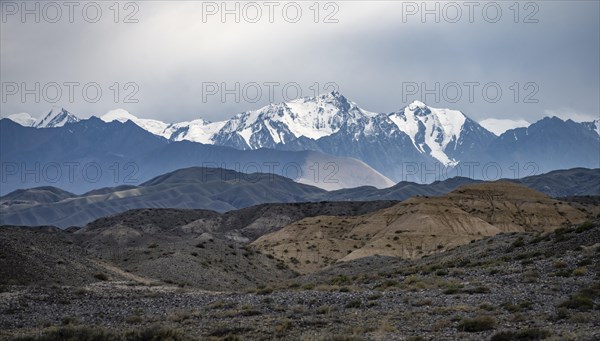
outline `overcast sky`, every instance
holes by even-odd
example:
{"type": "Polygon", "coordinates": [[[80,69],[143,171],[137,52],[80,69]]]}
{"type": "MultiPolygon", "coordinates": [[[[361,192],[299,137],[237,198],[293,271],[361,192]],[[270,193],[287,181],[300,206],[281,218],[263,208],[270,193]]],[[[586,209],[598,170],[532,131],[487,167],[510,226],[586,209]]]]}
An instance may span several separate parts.
{"type": "MultiPolygon", "coordinates": [[[[397,110],[413,100],[422,100],[431,106],[460,109],[475,120],[490,118],[525,119],[532,122],[546,115],[558,115],[583,120],[598,118],[600,85],[600,6],[598,1],[553,1],[521,2],[517,10],[513,1],[493,3],[479,2],[473,8],[463,2],[428,2],[428,9],[439,8],[439,24],[433,14],[427,14],[423,23],[421,2],[369,1],[322,2],[316,7],[312,1],[274,4],[239,2],[240,23],[231,13],[222,20],[222,2],[166,1],[120,2],[117,10],[112,1],[99,2],[102,15],[96,19],[96,6],[79,1],[70,19],[69,6],[57,1],[63,14],[57,18],[56,9],[40,2],[40,23],[35,22],[35,14],[27,14],[23,21],[21,3],[2,1],[0,72],[2,83],[1,117],[25,111],[36,117],[59,105],[81,117],[97,116],[116,108],[123,108],[139,117],[175,122],[200,118],[221,121],[243,111],[258,108],[270,102],[269,88],[274,89],[274,102],[295,96],[299,87],[304,97],[332,89],[332,83],[343,94],[363,108],[374,112],[389,112],[397,110]],[[222,83],[231,91],[239,82],[239,103],[232,93],[221,99],[222,83]],[[34,89],[40,83],[40,102],[30,93],[22,100],[24,88],[34,89]],[[71,102],[68,82],[76,82],[71,102]],[[95,87],[102,89],[102,95],[96,102],[95,87]],[[59,84],[63,95],[57,96],[54,83],[59,84]],[[87,83],[88,98],[81,91],[87,83]],[[303,13],[296,17],[297,3],[303,13]],[[120,84],[118,95],[114,83],[120,84]],[[257,6],[263,14],[257,17],[257,6]]],[[[35,9],[35,2],[28,2],[29,9],[35,9]]]]}

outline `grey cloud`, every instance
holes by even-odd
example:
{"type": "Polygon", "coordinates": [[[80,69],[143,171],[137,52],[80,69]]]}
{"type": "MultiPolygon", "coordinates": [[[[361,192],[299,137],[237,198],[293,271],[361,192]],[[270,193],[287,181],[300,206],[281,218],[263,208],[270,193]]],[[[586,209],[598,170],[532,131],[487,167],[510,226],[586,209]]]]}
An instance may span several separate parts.
{"type": "MultiPolygon", "coordinates": [[[[304,95],[313,95],[312,83],[336,82],[341,92],[367,110],[382,112],[397,110],[405,104],[402,94],[402,82],[424,82],[428,88],[453,82],[498,82],[503,90],[502,99],[495,103],[486,102],[479,93],[470,104],[465,93],[459,102],[435,101],[431,95],[424,99],[432,106],[458,108],[477,120],[490,117],[535,120],[549,112],[572,110],[580,117],[595,117],[599,114],[600,72],[599,2],[565,1],[539,2],[538,24],[513,23],[507,3],[502,3],[504,19],[493,25],[476,16],[476,23],[422,23],[412,17],[407,24],[402,22],[402,5],[394,2],[339,2],[338,24],[316,24],[307,19],[293,25],[283,22],[254,24],[211,21],[202,24],[199,2],[139,2],[138,24],[115,24],[106,19],[96,24],[62,22],[55,24],[20,23],[14,20],[1,24],[0,72],[3,82],[98,82],[105,93],[98,103],[88,103],[78,96],[73,104],[63,100],[58,103],[22,103],[14,98],[1,105],[1,116],[24,111],[38,116],[54,105],[60,105],[81,116],[100,115],[119,106],[138,116],[172,122],[199,118],[218,120],[267,104],[266,87],[260,100],[254,103],[242,100],[237,104],[230,95],[224,104],[218,96],[211,96],[205,103],[202,98],[202,82],[225,82],[230,88],[236,83],[294,82],[301,85],[304,95]],[[136,82],[139,86],[138,103],[114,103],[109,86],[116,83],[136,82]],[[508,87],[515,83],[535,82],[539,88],[538,103],[522,103],[527,91],[521,90],[519,103],[513,103],[513,94],[508,87]]],[[[275,101],[283,100],[278,90],[275,101]]],[[[410,96],[407,101],[421,97],[410,96]]]]}

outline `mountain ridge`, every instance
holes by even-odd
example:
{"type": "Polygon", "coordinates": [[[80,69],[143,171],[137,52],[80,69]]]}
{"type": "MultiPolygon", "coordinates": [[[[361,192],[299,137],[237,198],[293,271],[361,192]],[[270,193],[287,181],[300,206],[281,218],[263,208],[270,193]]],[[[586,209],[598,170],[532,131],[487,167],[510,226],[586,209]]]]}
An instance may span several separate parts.
{"type": "MultiPolygon", "coordinates": [[[[393,182],[406,181],[430,182],[423,174],[435,170],[435,179],[444,171],[450,176],[460,176],[469,164],[477,164],[481,167],[498,166],[498,179],[508,172],[520,172],[533,163],[538,174],[553,170],[577,167],[600,168],[600,136],[599,121],[579,123],[554,117],[545,118],[526,126],[507,130],[497,136],[459,110],[433,108],[420,101],[414,101],[397,111],[386,113],[375,113],[361,108],[338,92],[332,92],[312,97],[305,97],[281,103],[273,103],[258,109],[240,113],[225,121],[211,122],[202,119],[171,124],[149,119],[140,119],[121,109],[111,111],[97,120],[109,124],[130,122],[148,133],[163,139],[168,143],[194,142],[207,145],[226,147],[246,151],[266,149],[282,151],[314,151],[337,157],[358,159],[393,182]]],[[[82,123],[64,117],[55,127],[82,123]]],[[[485,169],[480,169],[471,177],[486,179],[485,169]]],[[[19,116],[16,121],[26,120],[19,116]]],[[[116,149],[111,153],[121,153],[116,149]]]]}
{"type": "MultiPolygon", "coordinates": [[[[55,225],[60,227],[81,226],[95,219],[132,209],[151,208],[180,208],[207,209],[222,212],[268,203],[335,201],[399,201],[418,196],[436,196],[446,194],[461,186],[483,183],[482,181],[458,177],[436,182],[428,185],[406,182],[402,182],[392,187],[379,190],[375,188],[366,186],[350,189],[328,191],[312,186],[295,182],[286,177],[272,174],[247,174],[229,170],[195,167],[170,172],[157,177],[138,186],[119,186],[112,188],[104,188],[81,195],[73,195],[57,189],[51,192],[62,194],[62,199],[47,199],[48,188],[43,189],[19,190],[0,198],[0,224],[25,225],[55,225]]],[[[596,169],[578,169],[556,171],[549,174],[515,180],[503,180],[526,186],[550,195],[563,196],[600,195],[600,171],[596,169]]]]}

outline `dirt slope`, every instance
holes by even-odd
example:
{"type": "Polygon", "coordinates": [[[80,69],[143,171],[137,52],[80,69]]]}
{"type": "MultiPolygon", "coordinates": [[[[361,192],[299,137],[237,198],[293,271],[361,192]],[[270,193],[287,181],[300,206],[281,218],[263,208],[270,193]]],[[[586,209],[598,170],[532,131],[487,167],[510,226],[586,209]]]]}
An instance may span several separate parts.
{"type": "Polygon", "coordinates": [[[392,256],[413,259],[440,252],[488,236],[492,236],[502,232],[525,231],[551,231],[561,226],[586,221],[586,214],[568,204],[559,202],[526,187],[508,182],[498,182],[464,186],[444,196],[431,198],[427,197],[415,197],[389,208],[357,217],[318,216],[297,221],[273,233],[262,236],[252,244],[256,249],[282,260],[295,270],[304,273],[311,272],[333,263],[377,255],[392,256]]]}

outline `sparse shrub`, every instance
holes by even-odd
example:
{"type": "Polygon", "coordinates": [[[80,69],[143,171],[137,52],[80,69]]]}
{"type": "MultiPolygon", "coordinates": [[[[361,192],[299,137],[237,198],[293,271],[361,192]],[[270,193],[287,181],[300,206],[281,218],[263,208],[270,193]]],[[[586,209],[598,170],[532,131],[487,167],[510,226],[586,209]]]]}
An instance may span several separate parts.
{"type": "Polygon", "coordinates": [[[587,323],[595,320],[596,317],[590,317],[591,314],[580,312],[582,313],[577,313],[572,315],[574,316],[571,316],[570,321],[576,323],[587,323]]]}
{"type": "Polygon", "coordinates": [[[376,287],[385,289],[387,288],[394,287],[398,286],[398,282],[394,280],[386,280],[376,287]]]}
{"type": "Polygon", "coordinates": [[[523,301],[519,303],[519,308],[520,306],[521,310],[531,310],[533,307],[533,303],[530,301],[523,301]]]}
{"type": "Polygon", "coordinates": [[[478,316],[474,318],[466,318],[461,320],[458,324],[458,330],[462,331],[471,332],[479,332],[493,329],[495,328],[496,322],[494,318],[490,316],[478,316]]]}
{"type": "Polygon", "coordinates": [[[219,300],[214,302],[213,302],[208,305],[208,308],[213,309],[217,309],[230,308],[233,306],[230,304],[228,304],[221,300],[219,300]]]}
{"type": "Polygon", "coordinates": [[[420,281],[420,280],[419,276],[415,275],[409,275],[404,279],[403,283],[408,285],[416,283],[420,281]]]}
{"type": "Polygon", "coordinates": [[[378,331],[386,333],[390,333],[398,331],[397,330],[395,326],[389,323],[390,322],[386,320],[382,320],[384,321],[381,321],[379,327],[378,326],[378,331]]]}
{"type": "Polygon", "coordinates": [[[503,303],[501,306],[508,311],[513,313],[520,312],[525,310],[529,310],[533,307],[533,303],[529,301],[523,301],[518,304],[515,304],[508,302],[503,303]]]}
{"type": "Polygon", "coordinates": [[[328,314],[332,311],[332,307],[328,305],[323,305],[319,307],[318,307],[316,311],[317,314],[321,315],[328,314]]]}
{"type": "Polygon", "coordinates": [[[535,328],[516,331],[502,331],[495,334],[491,337],[490,341],[514,341],[541,340],[547,338],[552,335],[550,331],[535,328]]]}
{"type": "Polygon", "coordinates": [[[564,269],[557,272],[553,274],[558,277],[570,277],[572,273],[571,271],[564,269]]]}
{"type": "Polygon", "coordinates": [[[488,311],[492,311],[496,308],[494,306],[488,303],[482,303],[479,307],[480,309],[488,311]]]}
{"type": "Polygon", "coordinates": [[[87,290],[83,288],[80,288],[75,291],[75,294],[79,296],[83,296],[87,294],[88,292],[87,290]]]}
{"type": "Polygon", "coordinates": [[[470,265],[471,261],[470,259],[466,259],[466,258],[461,260],[457,263],[457,267],[468,267],[470,265]]]}
{"type": "Polygon", "coordinates": [[[450,295],[458,294],[462,292],[462,286],[460,285],[451,284],[447,286],[447,287],[443,292],[443,294],[450,295]]]}
{"type": "Polygon", "coordinates": [[[131,324],[139,324],[143,322],[143,317],[139,315],[129,315],[125,320],[126,323],[131,324]]]}
{"type": "Polygon", "coordinates": [[[581,233],[591,229],[594,228],[594,224],[590,221],[587,221],[577,227],[575,230],[576,233],[581,233]]]}
{"type": "Polygon", "coordinates": [[[583,259],[576,264],[581,267],[589,265],[593,264],[592,263],[592,262],[590,258],[587,258],[583,259]]]}
{"type": "MultiPolygon", "coordinates": [[[[236,340],[231,338],[236,336],[236,334],[240,334],[245,332],[249,330],[248,328],[240,327],[221,326],[216,328],[209,332],[208,336],[219,337],[225,339],[234,340],[236,340]]],[[[149,340],[153,340],[151,337],[149,340]]]]}
{"type": "Polygon", "coordinates": [[[431,299],[422,299],[424,300],[420,300],[411,302],[411,305],[418,307],[425,306],[429,306],[433,303],[431,299]]]}
{"type": "Polygon", "coordinates": [[[536,244],[541,242],[547,239],[548,237],[549,236],[545,236],[541,235],[543,236],[538,236],[534,238],[529,241],[529,244],[536,244]]]}
{"type": "Polygon", "coordinates": [[[347,303],[345,307],[348,308],[360,308],[362,306],[362,302],[359,300],[351,300],[351,301],[347,303]]]}
{"type": "Polygon", "coordinates": [[[378,293],[374,293],[374,294],[368,296],[367,299],[371,301],[376,300],[382,297],[382,294],[378,293]]]}
{"type": "Polygon", "coordinates": [[[440,269],[435,272],[435,275],[440,276],[444,276],[448,275],[448,271],[445,269],[440,269]]]}
{"type": "Polygon", "coordinates": [[[587,268],[585,267],[582,267],[575,269],[572,274],[575,276],[583,276],[587,274],[587,268]]]}
{"type": "Polygon", "coordinates": [[[562,303],[559,307],[564,307],[570,309],[576,309],[581,311],[585,311],[593,309],[594,303],[591,297],[581,293],[573,295],[567,300],[562,303]]]}
{"type": "Polygon", "coordinates": [[[286,318],[281,321],[275,326],[275,332],[278,334],[283,334],[287,332],[291,329],[293,325],[291,320],[287,318],[286,318]]]}
{"type": "Polygon", "coordinates": [[[425,339],[424,337],[420,336],[412,336],[408,338],[407,337],[407,341],[424,341],[425,339]]]}
{"type": "Polygon", "coordinates": [[[497,268],[494,268],[490,270],[489,274],[492,275],[498,274],[501,271],[497,268]]]}
{"type": "Polygon", "coordinates": [[[560,320],[568,318],[570,316],[569,311],[567,308],[561,307],[557,310],[557,313],[554,319],[556,320],[560,320]]]}
{"type": "Polygon", "coordinates": [[[66,316],[62,318],[61,323],[64,326],[68,325],[77,324],[78,322],[78,320],[74,317],[70,316],[66,316]]]}
{"type": "Polygon", "coordinates": [[[524,240],[522,236],[519,236],[512,244],[512,246],[516,248],[519,247],[524,246],[524,240]]]}
{"type": "Polygon", "coordinates": [[[562,261],[557,261],[553,263],[554,268],[560,269],[565,268],[568,266],[566,262],[562,261]]]}
{"type": "Polygon", "coordinates": [[[469,294],[478,294],[489,293],[490,291],[489,287],[488,287],[481,285],[473,288],[471,288],[466,289],[463,291],[469,294]]]}
{"type": "Polygon", "coordinates": [[[534,271],[528,271],[523,274],[523,276],[524,282],[528,283],[532,283],[537,282],[537,281],[539,278],[540,277],[538,272],[534,271]]]}
{"type": "Polygon", "coordinates": [[[330,284],[335,285],[340,285],[349,284],[351,283],[351,279],[347,276],[343,275],[339,275],[330,280],[330,284]]]}
{"type": "Polygon", "coordinates": [[[108,276],[106,274],[102,273],[98,273],[94,275],[94,279],[95,278],[101,281],[106,281],[108,280],[108,276]]]}
{"type": "Polygon", "coordinates": [[[257,291],[256,293],[260,295],[268,295],[272,293],[273,291],[273,289],[271,288],[262,288],[258,290],[257,291]]]}
{"type": "Polygon", "coordinates": [[[240,313],[241,316],[247,316],[245,317],[251,316],[255,316],[262,315],[262,312],[258,310],[254,309],[244,309],[246,310],[242,310],[240,313]]]}
{"type": "Polygon", "coordinates": [[[554,235],[557,236],[566,234],[572,232],[572,229],[566,227],[562,227],[560,228],[559,228],[554,231],[554,235]]]}

